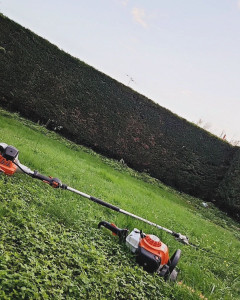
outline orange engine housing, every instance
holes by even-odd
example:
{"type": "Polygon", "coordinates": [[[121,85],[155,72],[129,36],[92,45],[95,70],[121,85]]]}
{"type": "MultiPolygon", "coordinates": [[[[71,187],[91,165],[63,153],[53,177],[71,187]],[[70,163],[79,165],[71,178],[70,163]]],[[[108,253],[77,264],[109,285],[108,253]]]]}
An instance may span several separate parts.
{"type": "Polygon", "coordinates": [[[7,175],[11,176],[16,172],[17,168],[17,167],[12,161],[8,160],[6,160],[1,154],[0,156],[0,171],[4,172],[7,175]]]}
{"type": "Polygon", "coordinates": [[[157,257],[161,259],[161,265],[164,265],[168,263],[169,261],[169,251],[167,245],[166,245],[162,242],[160,240],[157,236],[149,234],[148,234],[143,238],[142,238],[139,244],[139,247],[143,248],[147,251],[153,254],[157,257]]]}

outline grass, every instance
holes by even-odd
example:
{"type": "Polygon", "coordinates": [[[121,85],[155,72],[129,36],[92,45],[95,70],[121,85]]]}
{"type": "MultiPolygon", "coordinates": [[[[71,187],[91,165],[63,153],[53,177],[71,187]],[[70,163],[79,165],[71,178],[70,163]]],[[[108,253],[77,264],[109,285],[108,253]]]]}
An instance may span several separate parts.
{"type": "Polygon", "coordinates": [[[0,110],[0,141],[16,146],[20,151],[20,159],[22,163],[44,174],[58,177],[65,183],[71,186],[173,230],[187,235],[192,242],[208,250],[208,252],[195,249],[178,243],[169,235],[138,221],[107,209],[67,191],[53,189],[44,183],[31,179],[23,174],[16,174],[12,177],[0,176],[0,299],[205,299],[238,299],[240,291],[239,266],[240,233],[238,224],[210,204],[206,210],[201,204],[201,200],[179,193],[144,173],[139,173],[116,161],[108,159],[87,148],[75,144],[44,128],[3,110],[0,110]],[[146,273],[135,262],[134,258],[122,244],[106,230],[97,230],[97,225],[102,219],[130,229],[137,227],[147,233],[155,233],[169,246],[170,255],[178,248],[182,249],[182,256],[178,266],[180,270],[177,284],[166,282],[157,276],[146,273]]]}

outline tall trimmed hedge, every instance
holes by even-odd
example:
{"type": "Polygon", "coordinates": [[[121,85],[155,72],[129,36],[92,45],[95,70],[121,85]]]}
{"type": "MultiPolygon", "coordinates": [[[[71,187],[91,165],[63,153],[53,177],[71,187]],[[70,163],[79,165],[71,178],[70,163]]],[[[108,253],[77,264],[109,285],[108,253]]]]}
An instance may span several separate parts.
{"type": "Polygon", "coordinates": [[[129,88],[64,52],[37,35],[1,15],[0,23],[0,103],[2,107],[19,112],[24,116],[32,120],[50,124],[51,128],[62,126],[60,133],[78,143],[84,144],[106,155],[119,159],[123,158],[128,165],[138,170],[147,172],[179,190],[210,201],[216,198],[221,205],[225,200],[224,196],[219,197],[219,185],[223,180],[229,169],[237,149],[213,136],[196,126],[190,123],[129,88]]]}
{"type": "Polygon", "coordinates": [[[218,189],[217,198],[218,202],[224,210],[230,211],[233,215],[237,213],[239,218],[240,206],[240,149],[238,149],[232,161],[231,165],[226,174],[223,180],[220,184],[218,189]]]}

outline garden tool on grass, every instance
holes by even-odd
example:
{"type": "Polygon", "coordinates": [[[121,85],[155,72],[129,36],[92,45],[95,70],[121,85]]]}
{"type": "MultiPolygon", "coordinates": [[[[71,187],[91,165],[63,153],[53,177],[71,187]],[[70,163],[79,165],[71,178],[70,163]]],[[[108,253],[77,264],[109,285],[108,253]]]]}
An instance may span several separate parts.
{"type": "MultiPolygon", "coordinates": [[[[136,254],[138,263],[144,267],[144,269],[150,272],[157,272],[160,276],[169,277],[174,280],[176,277],[176,265],[180,257],[181,250],[177,250],[169,260],[169,255],[168,248],[159,238],[154,235],[145,234],[136,228],[127,236],[127,231],[118,228],[104,221],[99,223],[99,227],[103,226],[109,229],[116,234],[122,239],[123,235],[127,245],[130,248],[132,252],[136,254]]],[[[121,213],[146,223],[170,234],[178,241],[187,245],[192,245],[186,236],[166,228],[148,220],[115,206],[100,199],[77,190],[62,183],[58,178],[54,178],[43,175],[37,171],[33,171],[29,168],[20,163],[18,156],[19,156],[19,151],[14,147],[0,142],[0,171],[11,177],[16,172],[21,172],[46,183],[55,188],[59,188],[70,191],[117,212],[121,213]]]]}

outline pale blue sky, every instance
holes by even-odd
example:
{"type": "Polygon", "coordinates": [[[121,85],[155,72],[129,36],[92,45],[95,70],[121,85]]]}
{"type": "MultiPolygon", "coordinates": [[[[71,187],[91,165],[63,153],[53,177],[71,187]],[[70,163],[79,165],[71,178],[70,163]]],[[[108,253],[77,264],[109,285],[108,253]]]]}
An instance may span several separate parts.
{"type": "Polygon", "coordinates": [[[228,139],[240,140],[240,28],[240,0],[129,0],[40,0],[0,0],[0,11],[10,18],[45,38],[67,52],[110,76],[127,85],[131,76],[135,80],[128,85],[135,90],[190,121],[196,122],[200,119],[211,124],[210,130],[218,135],[225,130],[228,139]]]}

